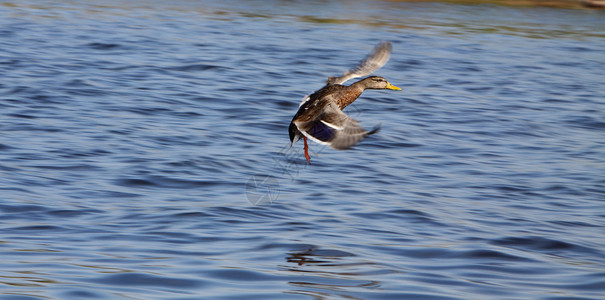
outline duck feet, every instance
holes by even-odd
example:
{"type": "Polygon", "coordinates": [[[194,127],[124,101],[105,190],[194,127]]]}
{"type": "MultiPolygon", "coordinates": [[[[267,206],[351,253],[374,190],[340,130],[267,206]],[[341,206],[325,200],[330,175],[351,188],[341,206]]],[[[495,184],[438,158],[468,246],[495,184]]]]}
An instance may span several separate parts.
{"type": "Polygon", "coordinates": [[[310,156],[308,152],[308,147],[307,140],[306,136],[303,136],[304,145],[305,157],[307,161],[310,164],[308,165],[312,164],[310,162],[310,156]]]}

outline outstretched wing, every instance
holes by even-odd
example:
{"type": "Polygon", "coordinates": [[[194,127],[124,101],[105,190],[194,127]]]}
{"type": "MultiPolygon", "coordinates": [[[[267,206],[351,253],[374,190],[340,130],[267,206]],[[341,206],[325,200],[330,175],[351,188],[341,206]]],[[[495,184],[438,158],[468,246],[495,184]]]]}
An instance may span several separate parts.
{"type": "Polygon", "coordinates": [[[348,149],[356,144],[369,135],[377,132],[379,127],[374,128],[372,131],[368,131],[359,125],[358,121],[348,116],[340,110],[337,104],[332,101],[322,101],[317,109],[321,109],[321,113],[315,118],[306,120],[297,120],[293,122],[299,130],[307,137],[321,144],[325,144],[335,149],[340,150],[348,149]]]}
{"type": "Polygon", "coordinates": [[[380,42],[368,56],[355,67],[345,72],[343,76],[339,77],[329,77],[327,83],[328,85],[335,84],[342,84],[347,81],[354,78],[363,77],[369,75],[381,67],[389,60],[392,48],[391,43],[389,42],[380,42]]]}
{"type": "MultiPolygon", "coordinates": [[[[357,66],[345,72],[343,76],[339,77],[329,77],[326,83],[326,85],[342,84],[347,81],[354,78],[363,77],[369,75],[383,66],[389,60],[392,49],[391,43],[387,41],[378,44],[369,55],[364,58],[357,66]]],[[[298,106],[300,107],[308,101],[310,100],[310,94],[304,97],[298,106]]]]}

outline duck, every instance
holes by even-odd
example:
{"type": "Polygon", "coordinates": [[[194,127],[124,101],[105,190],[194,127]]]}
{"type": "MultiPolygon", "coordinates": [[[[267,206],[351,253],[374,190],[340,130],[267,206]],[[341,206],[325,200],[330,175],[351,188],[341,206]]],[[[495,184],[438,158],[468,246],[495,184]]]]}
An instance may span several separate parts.
{"type": "Polygon", "coordinates": [[[368,136],[380,131],[380,124],[371,130],[364,129],[358,121],[344,113],[343,109],[355,101],[366,89],[385,89],[398,91],[402,89],[393,85],[382,76],[373,76],[365,77],[382,67],[389,60],[392,50],[391,42],[381,42],[357,65],[340,76],[333,76],[328,78],[324,87],[304,97],[300,104],[297,112],[294,116],[289,126],[289,134],[291,145],[302,138],[304,142],[304,153],[307,163],[311,165],[307,138],[320,144],[327,145],[336,150],[345,150],[352,147],[368,136]],[[346,81],[360,77],[364,78],[349,85],[343,85],[346,81]]]}

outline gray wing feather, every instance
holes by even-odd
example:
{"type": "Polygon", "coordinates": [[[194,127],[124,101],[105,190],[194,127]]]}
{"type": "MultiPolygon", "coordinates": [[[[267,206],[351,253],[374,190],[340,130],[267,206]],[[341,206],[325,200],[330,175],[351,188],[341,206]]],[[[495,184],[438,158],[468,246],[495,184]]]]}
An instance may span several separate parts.
{"type": "Polygon", "coordinates": [[[327,82],[328,85],[333,84],[341,84],[351,79],[365,76],[369,75],[380,68],[389,60],[392,48],[392,47],[390,42],[380,42],[368,56],[355,67],[345,72],[343,76],[339,77],[330,77],[327,82]]]}
{"type": "Polygon", "coordinates": [[[328,142],[331,147],[338,150],[345,150],[355,145],[367,136],[378,131],[378,128],[371,131],[366,130],[360,126],[358,121],[350,117],[340,110],[334,102],[331,102],[325,107],[324,114],[321,120],[327,125],[336,129],[334,138],[328,142]]]}

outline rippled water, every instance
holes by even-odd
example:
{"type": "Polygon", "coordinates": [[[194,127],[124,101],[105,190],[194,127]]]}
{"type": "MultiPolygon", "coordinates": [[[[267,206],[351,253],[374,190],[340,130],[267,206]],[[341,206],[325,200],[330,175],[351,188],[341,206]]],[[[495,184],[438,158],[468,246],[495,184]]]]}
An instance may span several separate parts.
{"type": "Polygon", "coordinates": [[[261,2],[230,1],[218,4],[186,0],[172,3],[109,1],[97,5],[69,2],[26,1],[0,2],[0,299],[605,299],[605,19],[602,11],[373,1],[261,2]],[[287,127],[303,96],[322,86],[327,76],[339,74],[357,62],[380,40],[392,40],[395,51],[389,63],[377,73],[405,91],[368,91],[346,111],[368,128],[381,122],[383,129],[349,151],[336,151],[311,143],[312,166],[306,166],[301,143],[289,146],[287,127]]]}

